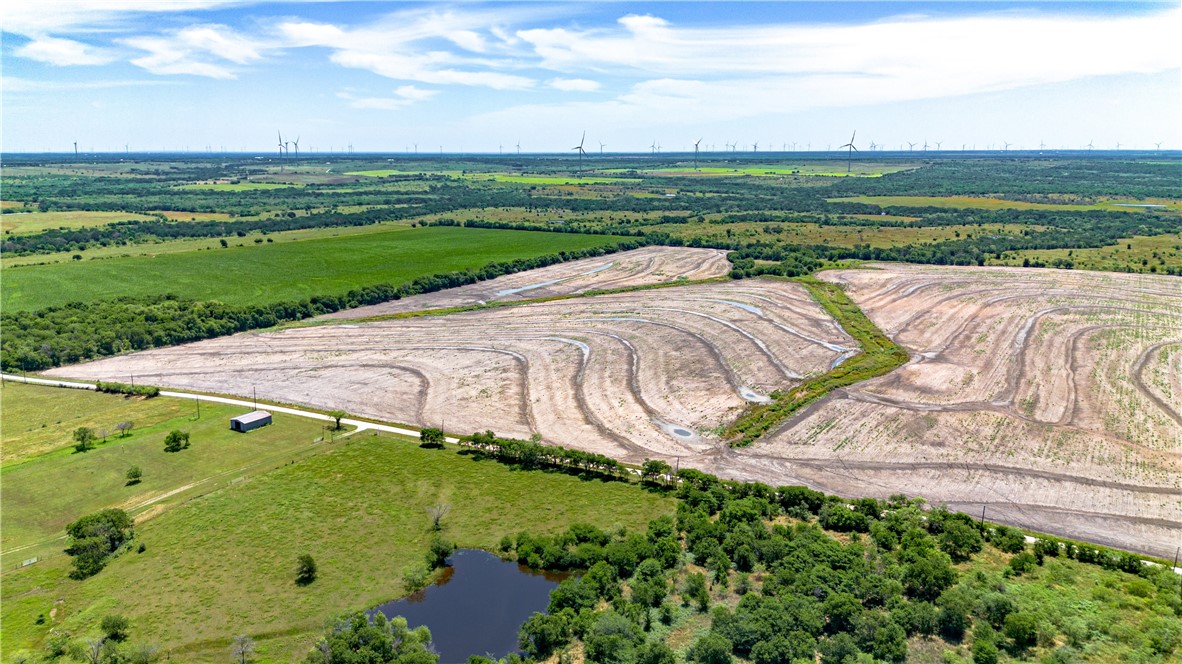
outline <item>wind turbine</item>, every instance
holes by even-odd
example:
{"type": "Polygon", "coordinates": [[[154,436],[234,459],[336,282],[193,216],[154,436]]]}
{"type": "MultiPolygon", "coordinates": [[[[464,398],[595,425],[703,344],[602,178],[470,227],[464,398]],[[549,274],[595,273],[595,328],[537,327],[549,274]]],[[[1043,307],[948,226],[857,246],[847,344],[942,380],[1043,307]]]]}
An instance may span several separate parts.
{"type": "Polygon", "coordinates": [[[296,156],[298,159],[299,153],[299,136],[297,136],[297,137],[293,142],[296,152],[296,156]]]}
{"type": "Polygon", "coordinates": [[[914,147],[915,147],[916,143],[908,141],[907,142],[909,146],[909,151],[913,151],[914,147]]]}
{"type": "Polygon", "coordinates": [[[699,143],[704,139],[700,138],[694,144],[694,166],[696,171],[697,165],[699,149],[699,143]]]}
{"type": "Polygon", "coordinates": [[[926,138],[922,147],[922,151],[926,153],[926,150],[927,152],[929,146],[926,140],[926,138]]]}
{"type": "Polygon", "coordinates": [[[851,136],[850,142],[839,147],[842,148],[849,148],[848,152],[847,167],[847,174],[851,173],[852,165],[852,152],[858,149],[852,144],[856,135],[856,129],[851,136]]]}
{"type": "Polygon", "coordinates": [[[520,141],[518,140],[516,144],[516,151],[519,156],[520,154],[521,145],[520,147],[520,141]]]}
{"type": "Polygon", "coordinates": [[[1047,147],[1046,146],[1045,142],[1041,141],[1040,142],[1039,147],[1040,151],[1045,149],[1047,147]]]}
{"type": "Polygon", "coordinates": [[[655,138],[650,146],[650,149],[652,154],[656,154],[657,148],[657,144],[655,138]]]}
{"type": "Polygon", "coordinates": [[[585,131],[584,131],[579,144],[571,149],[578,152],[579,158],[579,163],[581,168],[582,159],[585,153],[583,146],[585,141],[585,131]]]}
{"type": "Polygon", "coordinates": [[[1090,140],[1088,144],[1086,146],[1089,151],[1093,150],[1094,148],[1093,142],[1090,140]]]}
{"type": "Polygon", "coordinates": [[[758,142],[754,142],[753,145],[753,152],[758,152],[759,143],[758,142]]]}
{"type": "Polygon", "coordinates": [[[940,151],[942,145],[942,141],[935,141],[937,151],[940,151]]]}
{"type": "Polygon", "coordinates": [[[1163,142],[1156,142],[1155,145],[1157,150],[1160,151],[1162,143],[1163,142]]]}
{"type": "Polygon", "coordinates": [[[75,155],[76,157],[78,156],[78,152],[77,141],[74,141],[73,143],[75,155]]]}
{"type": "Polygon", "coordinates": [[[282,138],[281,132],[277,130],[278,138],[278,142],[279,156],[282,157],[284,156],[285,143],[282,138]]]}
{"type": "Polygon", "coordinates": [[[1003,150],[1004,151],[1008,152],[1008,149],[1012,143],[1003,140],[1004,147],[1003,150]]]}
{"type": "Polygon", "coordinates": [[[503,154],[503,144],[498,144],[498,154],[503,154]]]}
{"type": "Polygon", "coordinates": [[[876,145],[872,140],[869,145],[870,150],[873,151],[874,151],[877,146],[876,145]]]}
{"type": "Polygon", "coordinates": [[[1121,146],[1121,142],[1117,142],[1115,148],[1116,150],[1120,150],[1121,146]]]}
{"type": "Polygon", "coordinates": [[[599,141],[600,154],[602,155],[603,154],[603,150],[606,145],[606,144],[601,141],[599,141]]]}

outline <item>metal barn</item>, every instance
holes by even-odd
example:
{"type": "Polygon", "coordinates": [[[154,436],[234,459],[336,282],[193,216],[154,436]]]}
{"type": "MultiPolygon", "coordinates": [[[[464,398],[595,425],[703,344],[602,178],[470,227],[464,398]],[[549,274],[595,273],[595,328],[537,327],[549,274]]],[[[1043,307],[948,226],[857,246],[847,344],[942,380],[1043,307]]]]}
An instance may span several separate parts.
{"type": "Polygon", "coordinates": [[[258,410],[230,419],[230,429],[239,432],[245,432],[265,426],[272,423],[272,417],[269,412],[258,410]]]}

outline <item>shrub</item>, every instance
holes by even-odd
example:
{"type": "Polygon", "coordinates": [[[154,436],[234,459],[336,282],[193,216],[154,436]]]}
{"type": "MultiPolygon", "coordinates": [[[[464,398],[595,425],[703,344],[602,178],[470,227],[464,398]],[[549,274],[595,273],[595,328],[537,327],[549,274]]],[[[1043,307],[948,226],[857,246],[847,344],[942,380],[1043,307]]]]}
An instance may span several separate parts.
{"type": "Polygon", "coordinates": [[[310,554],[304,553],[297,557],[296,574],[296,583],[301,586],[310,584],[317,578],[317,566],[313,558],[310,554]]]}
{"type": "Polygon", "coordinates": [[[178,452],[190,446],[189,437],[189,433],[177,430],[173,430],[166,436],[164,450],[166,452],[178,452]]]}

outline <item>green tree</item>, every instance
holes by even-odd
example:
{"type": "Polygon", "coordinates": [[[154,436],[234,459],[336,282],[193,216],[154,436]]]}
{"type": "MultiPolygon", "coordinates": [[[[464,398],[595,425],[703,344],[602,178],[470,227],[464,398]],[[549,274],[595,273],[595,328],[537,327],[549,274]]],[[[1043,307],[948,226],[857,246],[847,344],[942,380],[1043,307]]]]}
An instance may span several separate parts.
{"type": "Polygon", "coordinates": [[[119,437],[126,437],[133,428],[133,421],[122,421],[115,425],[116,430],[119,432],[119,437]]]}
{"type": "Polygon", "coordinates": [[[598,615],[584,636],[587,658],[599,664],[621,664],[630,663],[635,660],[635,649],[642,640],[642,635],[634,623],[626,617],[611,609],[598,615]]]}
{"type": "Polygon", "coordinates": [[[636,664],[676,664],[677,660],[675,653],[664,641],[648,641],[638,648],[636,654],[636,664]]]}
{"type": "Polygon", "coordinates": [[[445,434],[440,428],[425,428],[420,431],[421,446],[431,448],[442,448],[445,441],[445,434]]]}
{"type": "Polygon", "coordinates": [[[661,476],[670,474],[673,468],[667,463],[661,460],[652,460],[646,459],[642,465],[641,474],[644,479],[655,483],[661,476]]]}
{"type": "Polygon", "coordinates": [[[75,578],[85,578],[97,573],[104,567],[110,555],[131,538],[133,521],[125,511],[114,507],[84,516],[66,526],[66,531],[70,539],[66,552],[73,556],[74,570],[71,575],[75,578]]]}
{"type": "Polygon", "coordinates": [[[143,473],[139,466],[132,465],[126,473],[126,486],[137,484],[142,480],[143,473]]]}
{"type": "Polygon", "coordinates": [[[455,544],[445,539],[437,533],[432,537],[426,557],[426,561],[428,568],[433,570],[444,566],[448,557],[454,552],[456,548],[455,544]]]}
{"type": "Polygon", "coordinates": [[[297,559],[295,580],[298,585],[304,586],[312,583],[317,578],[317,566],[312,556],[307,553],[299,555],[297,559]]]}
{"type": "Polygon", "coordinates": [[[1012,640],[1018,649],[1024,649],[1032,646],[1037,642],[1038,621],[1035,615],[1024,612],[1014,612],[1006,616],[1004,624],[1004,632],[1007,637],[1012,640]]]}
{"type": "Polygon", "coordinates": [[[568,612],[563,612],[556,614],[546,614],[535,612],[520,628],[518,637],[520,646],[525,653],[531,657],[540,660],[546,659],[554,651],[569,642],[571,635],[569,622],[567,616],[568,612]]]}
{"type": "Polygon", "coordinates": [[[686,578],[682,593],[683,598],[688,602],[695,603],[699,611],[706,611],[709,607],[710,600],[705,575],[701,573],[690,573],[686,578]]]}
{"type": "Polygon", "coordinates": [[[339,431],[342,427],[341,426],[341,420],[346,417],[347,417],[348,413],[343,410],[337,409],[329,412],[328,415],[334,419],[334,429],[339,431]]]}
{"type": "Polygon", "coordinates": [[[958,519],[945,519],[944,524],[944,529],[939,538],[940,548],[947,553],[956,562],[964,562],[970,559],[973,554],[981,551],[983,547],[983,540],[977,527],[958,519]]]}
{"type": "Polygon", "coordinates": [[[686,654],[687,661],[699,664],[729,664],[734,661],[731,652],[732,647],[731,642],[724,637],[714,632],[709,632],[694,643],[686,654]]]}
{"type": "Polygon", "coordinates": [[[177,430],[173,430],[166,436],[165,441],[164,451],[169,453],[178,452],[189,447],[190,443],[190,436],[188,432],[184,432],[177,430]]]}
{"type": "Polygon", "coordinates": [[[73,439],[75,442],[74,448],[76,452],[85,452],[95,448],[95,442],[96,437],[94,431],[88,427],[79,427],[73,433],[73,439]]]}
{"type": "Polygon", "coordinates": [[[362,613],[349,614],[337,619],[329,627],[326,634],[308,656],[306,660],[309,664],[324,664],[324,662],[370,664],[433,664],[438,661],[438,655],[427,649],[431,639],[429,630],[424,626],[409,630],[405,618],[397,617],[389,620],[379,612],[370,617],[362,613]]]}

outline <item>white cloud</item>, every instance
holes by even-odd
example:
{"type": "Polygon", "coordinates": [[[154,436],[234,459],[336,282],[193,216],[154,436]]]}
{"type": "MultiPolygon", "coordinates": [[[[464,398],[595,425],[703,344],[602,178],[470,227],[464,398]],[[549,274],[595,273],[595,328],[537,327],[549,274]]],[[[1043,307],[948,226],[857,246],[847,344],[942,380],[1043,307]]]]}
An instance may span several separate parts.
{"type": "Polygon", "coordinates": [[[100,65],[112,62],[116,57],[109,52],[75,40],[41,36],[13,50],[16,56],[30,59],[58,66],[85,65],[100,65]]]}
{"type": "Polygon", "coordinates": [[[227,62],[240,65],[258,61],[263,57],[261,51],[263,47],[261,43],[238,34],[223,25],[196,25],[184,28],[167,36],[142,36],[118,40],[121,44],[138,50],[147,51],[147,55],[132,59],[131,63],[157,75],[169,75],[186,74],[221,79],[235,79],[237,74],[223,63],[227,62]]]}
{"type": "Polygon", "coordinates": [[[360,109],[399,110],[415,103],[426,100],[436,95],[439,91],[435,90],[418,89],[414,86],[408,85],[399,87],[394,90],[395,97],[360,97],[349,91],[337,92],[337,97],[348,101],[351,107],[360,109]]]}
{"type": "Polygon", "coordinates": [[[5,31],[30,36],[38,36],[84,28],[102,27],[135,13],[176,13],[209,9],[221,6],[243,4],[241,0],[10,0],[0,4],[0,23],[5,31]]]}
{"type": "Polygon", "coordinates": [[[0,83],[0,88],[6,93],[25,93],[71,91],[128,87],[139,87],[172,84],[168,81],[152,79],[146,80],[133,79],[129,80],[98,80],[76,81],[53,81],[33,80],[20,77],[4,76],[0,83]]]}
{"type": "Polygon", "coordinates": [[[598,90],[602,87],[599,82],[587,79],[575,79],[558,78],[548,81],[549,86],[557,90],[573,92],[593,92],[598,90]]]}

